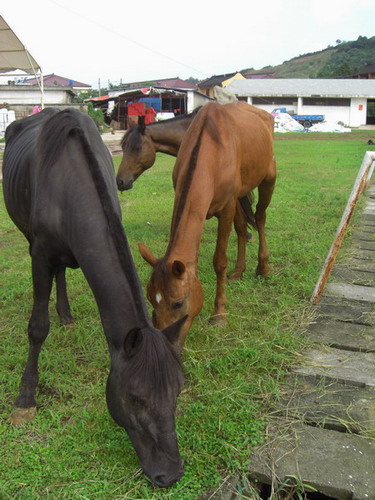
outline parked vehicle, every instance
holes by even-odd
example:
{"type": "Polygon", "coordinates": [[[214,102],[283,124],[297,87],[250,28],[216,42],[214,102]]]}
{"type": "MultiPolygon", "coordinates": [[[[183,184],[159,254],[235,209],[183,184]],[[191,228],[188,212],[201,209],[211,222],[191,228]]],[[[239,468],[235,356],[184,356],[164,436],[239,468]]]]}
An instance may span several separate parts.
{"type": "Polygon", "coordinates": [[[313,124],[317,123],[322,122],[326,119],[324,115],[297,115],[292,112],[287,111],[286,108],[275,108],[272,112],[273,116],[274,115],[281,113],[288,113],[293,119],[297,121],[306,128],[310,128],[313,124]]]}

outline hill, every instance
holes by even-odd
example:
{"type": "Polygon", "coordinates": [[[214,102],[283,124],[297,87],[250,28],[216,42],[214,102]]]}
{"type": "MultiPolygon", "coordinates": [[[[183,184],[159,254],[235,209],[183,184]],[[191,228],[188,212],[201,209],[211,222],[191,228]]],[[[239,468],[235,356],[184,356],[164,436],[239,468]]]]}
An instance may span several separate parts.
{"type": "Polygon", "coordinates": [[[350,77],[366,64],[375,63],[375,36],[370,38],[361,36],[355,41],[344,42],[338,41],[336,47],[329,47],[321,51],[301,55],[275,66],[267,66],[259,70],[249,69],[241,70],[241,74],[256,75],[273,75],[273,77],[292,78],[341,78],[350,77]]]}

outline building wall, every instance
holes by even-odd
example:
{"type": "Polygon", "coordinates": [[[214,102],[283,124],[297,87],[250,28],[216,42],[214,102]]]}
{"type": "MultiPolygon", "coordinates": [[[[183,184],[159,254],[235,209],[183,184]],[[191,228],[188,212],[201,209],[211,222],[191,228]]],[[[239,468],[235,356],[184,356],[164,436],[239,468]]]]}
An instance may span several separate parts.
{"type": "Polygon", "coordinates": [[[303,114],[314,115],[324,115],[325,121],[337,123],[340,122],[346,126],[350,126],[350,107],[348,106],[307,106],[303,105],[303,114]]]}
{"type": "MultiPolygon", "coordinates": [[[[41,94],[39,89],[24,89],[14,87],[10,88],[6,86],[0,88],[0,103],[6,103],[10,105],[14,104],[37,105],[41,103],[41,94]]],[[[44,102],[51,104],[68,104],[72,102],[72,95],[64,90],[45,89],[44,94],[44,102]]]]}
{"type": "Polygon", "coordinates": [[[355,127],[366,124],[367,120],[367,99],[363,98],[351,98],[350,115],[350,126],[355,127]]]}
{"type": "MultiPolygon", "coordinates": [[[[15,118],[20,119],[28,116],[32,114],[34,106],[32,103],[31,105],[25,104],[14,104],[10,107],[15,113],[15,118]]],[[[50,107],[59,108],[57,109],[62,110],[68,107],[72,107],[79,110],[87,113],[87,105],[83,103],[70,103],[68,104],[46,104],[44,108],[50,107]]]]}
{"type": "Polygon", "coordinates": [[[186,112],[189,113],[193,112],[197,107],[207,104],[210,100],[208,97],[195,91],[188,91],[187,94],[187,108],[186,112]]]}
{"type": "Polygon", "coordinates": [[[349,106],[319,106],[307,105],[302,102],[298,107],[298,113],[297,110],[297,105],[291,105],[289,102],[284,104],[281,102],[276,105],[272,104],[260,104],[254,103],[254,98],[251,97],[246,99],[248,103],[265,110],[271,113],[276,108],[284,107],[288,111],[293,110],[295,114],[324,115],[326,121],[336,123],[340,122],[349,127],[357,127],[366,124],[367,106],[367,98],[351,98],[349,106]]]}

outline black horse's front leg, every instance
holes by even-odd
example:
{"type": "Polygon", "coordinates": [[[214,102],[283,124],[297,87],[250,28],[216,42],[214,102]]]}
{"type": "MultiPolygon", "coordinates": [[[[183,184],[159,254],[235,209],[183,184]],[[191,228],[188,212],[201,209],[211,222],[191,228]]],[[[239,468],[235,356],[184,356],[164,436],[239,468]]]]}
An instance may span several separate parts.
{"type": "Polygon", "coordinates": [[[25,369],[21,380],[20,391],[19,395],[16,401],[16,408],[12,415],[11,420],[14,425],[18,425],[30,420],[34,417],[36,409],[35,393],[38,382],[38,359],[43,343],[47,337],[49,332],[49,324],[48,305],[52,287],[53,275],[53,271],[43,258],[36,256],[32,258],[32,267],[34,298],[33,308],[28,328],[29,346],[28,356],[25,369]]]}

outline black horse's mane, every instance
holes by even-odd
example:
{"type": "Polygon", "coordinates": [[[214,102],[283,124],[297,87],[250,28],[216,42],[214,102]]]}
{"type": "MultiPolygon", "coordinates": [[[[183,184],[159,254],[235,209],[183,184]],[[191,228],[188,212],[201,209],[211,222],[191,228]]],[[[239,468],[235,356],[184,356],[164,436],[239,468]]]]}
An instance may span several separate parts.
{"type": "MultiPolygon", "coordinates": [[[[122,139],[120,144],[123,149],[126,147],[129,151],[136,153],[140,152],[142,146],[142,142],[141,140],[142,134],[137,124],[133,124],[128,131],[126,131],[122,139]]],[[[162,122],[164,124],[173,123],[187,119],[194,118],[202,107],[201,105],[200,107],[196,108],[192,113],[180,115],[160,122],[156,122],[148,124],[147,127],[160,126],[162,122]]]]}
{"type": "MultiPolygon", "coordinates": [[[[82,113],[73,109],[67,109],[51,117],[46,123],[41,133],[39,144],[41,152],[43,169],[47,169],[54,164],[65,146],[68,137],[76,137],[81,143],[85,157],[108,223],[110,233],[114,242],[122,269],[126,275],[130,285],[136,309],[140,311],[145,309],[141,286],[135,269],[126,235],[120,218],[116,211],[103,176],[102,169],[90,145],[85,132],[85,121],[91,119],[82,113]]],[[[177,367],[182,370],[177,356],[169,343],[162,340],[162,334],[158,335],[144,335],[139,354],[130,360],[129,366],[129,376],[132,375],[132,383],[141,383],[147,380],[155,394],[162,396],[167,386],[173,383],[173,376],[176,372],[177,367]]],[[[146,319],[145,323],[140,325],[140,329],[146,329],[150,326],[146,319]]],[[[146,310],[146,318],[148,314],[146,310]]]]}
{"type": "MultiPolygon", "coordinates": [[[[113,202],[109,193],[103,176],[102,169],[90,145],[85,132],[85,121],[91,119],[79,111],[72,109],[66,109],[51,117],[45,124],[40,135],[39,147],[41,154],[41,163],[44,169],[49,169],[56,161],[65,146],[69,136],[77,138],[82,145],[83,151],[87,160],[87,165],[89,169],[102,205],[119,258],[121,265],[129,280],[133,291],[141,289],[134,267],[127,239],[120,219],[114,207],[113,202]]],[[[134,294],[135,299],[138,294],[134,294]]],[[[141,303],[136,305],[141,307],[141,303]]]]}
{"type": "Polygon", "coordinates": [[[162,338],[164,334],[156,335],[155,333],[150,335],[143,335],[141,347],[137,353],[132,357],[124,368],[123,374],[127,392],[131,394],[139,394],[148,400],[159,401],[168,395],[168,391],[176,392],[183,382],[183,375],[180,361],[176,352],[166,340],[162,338]]]}

